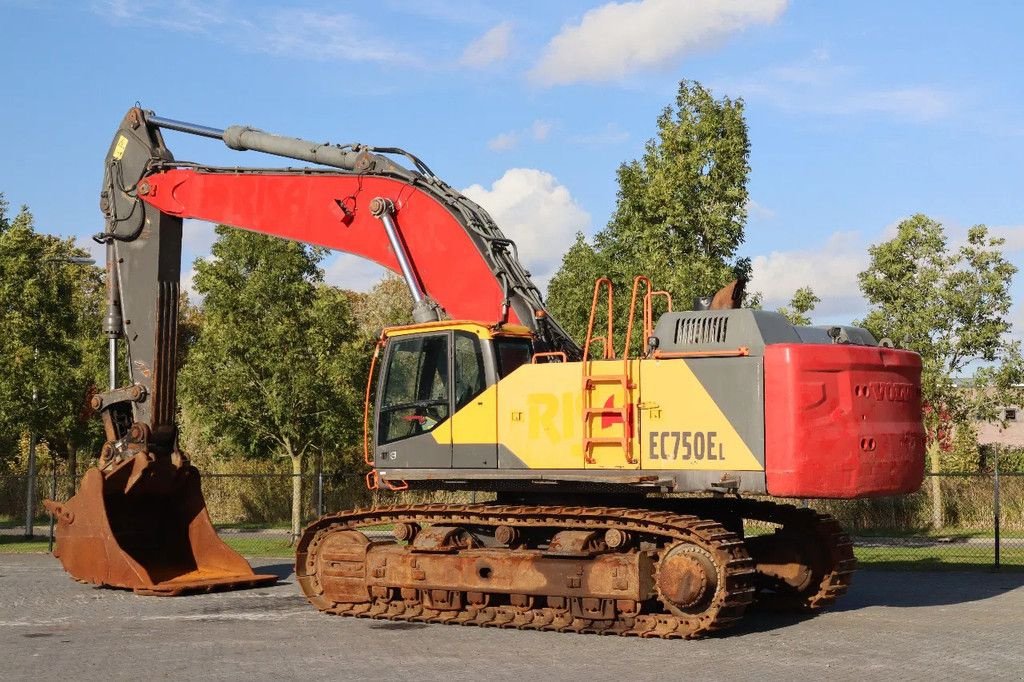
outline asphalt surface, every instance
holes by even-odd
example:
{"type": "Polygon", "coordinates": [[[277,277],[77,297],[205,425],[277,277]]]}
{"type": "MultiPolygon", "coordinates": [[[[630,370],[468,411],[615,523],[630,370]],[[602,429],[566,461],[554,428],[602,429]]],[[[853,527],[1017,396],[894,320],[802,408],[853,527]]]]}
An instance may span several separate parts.
{"type": "Polygon", "coordinates": [[[175,598],[138,597],[129,592],[97,589],[73,582],[49,555],[0,555],[0,679],[194,679],[487,680],[671,680],[698,678],[713,680],[978,679],[1024,679],[1024,574],[861,571],[848,595],[830,611],[811,618],[753,613],[727,635],[696,641],[666,641],[349,619],[318,614],[299,594],[289,565],[277,559],[252,562],[282,578],[277,586],[246,591],[175,598]]]}

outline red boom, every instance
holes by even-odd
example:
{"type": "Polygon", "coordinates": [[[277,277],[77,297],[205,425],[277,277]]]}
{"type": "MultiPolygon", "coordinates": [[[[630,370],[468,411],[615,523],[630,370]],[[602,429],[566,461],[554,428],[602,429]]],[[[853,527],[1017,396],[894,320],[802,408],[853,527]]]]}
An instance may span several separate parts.
{"type": "MultiPolygon", "coordinates": [[[[381,222],[370,214],[369,204],[375,197],[390,198],[395,206],[395,219],[416,274],[425,292],[442,305],[450,316],[457,319],[498,320],[504,293],[479,249],[464,228],[443,205],[428,194],[408,184],[385,177],[263,173],[210,172],[190,169],[173,169],[148,176],[139,184],[139,197],[165,214],[226,224],[238,228],[322,246],[367,258],[393,271],[401,272],[381,222]]],[[[520,322],[513,310],[509,322],[520,322]]]]}

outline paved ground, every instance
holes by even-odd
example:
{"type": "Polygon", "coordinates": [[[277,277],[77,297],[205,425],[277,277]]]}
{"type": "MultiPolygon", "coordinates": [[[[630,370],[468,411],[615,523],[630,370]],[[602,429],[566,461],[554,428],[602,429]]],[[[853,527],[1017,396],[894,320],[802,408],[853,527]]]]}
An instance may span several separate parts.
{"type": "Polygon", "coordinates": [[[300,597],[289,566],[280,562],[254,562],[283,579],[277,586],[249,591],[168,599],[135,596],[125,592],[95,589],[72,582],[49,555],[0,555],[0,679],[254,679],[497,680],[675,680],[680,678],[781,680],[824,679],[1024,679],[1024,574],[861,572],[852,591],[835,610],[810,619],[754,614],[728,636],[698,641],[659,641],[345,619],[318,614],[300,597]]]}

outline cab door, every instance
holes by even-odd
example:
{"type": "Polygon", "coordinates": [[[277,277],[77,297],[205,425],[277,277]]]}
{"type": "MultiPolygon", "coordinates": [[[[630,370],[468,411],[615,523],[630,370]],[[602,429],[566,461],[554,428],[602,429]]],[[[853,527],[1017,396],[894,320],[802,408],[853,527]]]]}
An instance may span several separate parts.
{"type": "Polygon", "coordinates": [[[378,387],[375,444],[375,459],[377,466],[395,468],[450,468],[452,464],[452,445],[450,423],[452,411],[452,333],[444,332],[391,337],[388,343],[382,377],[378,387]]]}
{"type": "Polygon", "coordinates": [[[454,330],[453,335],[453,408],[450,430],[453,447],[452,468],[496,468],[498,448],[497,441],[497,386],[490,343],[482,340],[476,334],[463,330],[454,330]]]}

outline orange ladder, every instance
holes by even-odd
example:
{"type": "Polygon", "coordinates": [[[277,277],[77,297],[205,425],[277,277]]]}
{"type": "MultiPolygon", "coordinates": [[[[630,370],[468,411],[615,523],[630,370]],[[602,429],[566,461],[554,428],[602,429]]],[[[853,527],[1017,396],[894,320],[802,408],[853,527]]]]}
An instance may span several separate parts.
{"type": "Polygon", "coordinates": [[[665,291],[654,291],[650,279],[641,275],[634,278],[623,357],[622,373],[616,374],[594,374],[593,361],[590,357],[591,343],[598,342],[602,343],[604,360],[615,360],[614,340],[613,283],[606,277],[599,278],[595,283],[582,361],[583,429],[583,450],[585,462],[590,465],[596,463],[593,453],[595,445],[616,445],[621,448],[627,464],[636,464],[633,450],[635,426],[633,392],[635,385],[632,379],[632,365],[630,361],[630,346],[639,288],[641,283],[646,284],[646,291],[643,301],[643,326],[645,341],[653,332],[652,300],[654,296],[662,296],[666,298],[669,310],[671,310],[671,296],[665,291]],[[593,435],[593,420],[609,415],[617,416],[622,424],[622,435],[618,437],[598,437],[593,435]],[[602,288],[607,289],[607,329],[604,335],[594,338],[593,333],[596,314],[602,288]],[[609,405],[597,406],[593,405],[593,392],[598,384],[613,384],[619,387],[620,392],[613,395],[609,405]]]}

